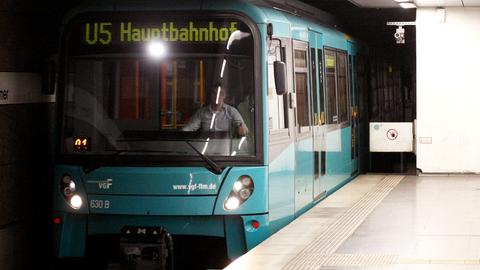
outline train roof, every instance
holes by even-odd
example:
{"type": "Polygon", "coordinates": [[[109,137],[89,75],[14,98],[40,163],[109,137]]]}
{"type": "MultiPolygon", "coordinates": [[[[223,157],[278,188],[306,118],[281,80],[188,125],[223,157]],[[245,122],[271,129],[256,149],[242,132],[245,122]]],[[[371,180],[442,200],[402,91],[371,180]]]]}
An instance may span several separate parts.
{"type": "MultiPolygon", "coordinates": [[[[224,0],[220,1],[216,0],[177,0],[173,5],[171,1],[153,0],[105,0],[101,1],[89,0],[70,12],[64,19],[64,25],[77,14],[88,12],[140,11],[160,11],[164,10],[175,11],[190,11],[194,10],[203,11],[218,11],[223,10],[243,13],[256,23],[282,23],[302,28],[304,30],[311,30],[321,32],[328,32],[334,36],[343,37],[345,36],[340,29],[338,22],[332,15],[319,9],[306,4],[297,0],[224,0]]],[[[351,37],[347,36],[347,38],[353,41],[351,37]]]]}
{"type": "Polygon", "coordinates": [[[224,1],[210,0],[176,0],[174,6],[170,1],[152,0],[108,0],[100,1],[88,0],[73,10],[65,17],[64,23],[79,13],[101,11],[119,11],[170,10],[174,11],[187,10],[226,10],[239,11],[249,15],[249,17],[257,23],[265,23],[268,19],[268,15],[262,11],[268,9],[279,11],[277,12],[286,14],[307,19],[326,26],[335,28],[338,24],[338,22],[333,15],[311,6],[297,0],[228,0],[224,1]]]}

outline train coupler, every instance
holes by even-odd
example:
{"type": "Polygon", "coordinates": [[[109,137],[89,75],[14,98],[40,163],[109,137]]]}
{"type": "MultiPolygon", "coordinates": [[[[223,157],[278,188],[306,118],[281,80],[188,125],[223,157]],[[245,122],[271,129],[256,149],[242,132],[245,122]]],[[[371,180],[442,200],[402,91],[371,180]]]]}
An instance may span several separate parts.
{"type": "Polygon", "coordinates": [[[173,241],[171,236],[167,231],[160,227],[132,227],[126,226],[121,230],[120,247],[120,262],[117,268],[119,270],[162,270],[173,269],[173,241]]]}

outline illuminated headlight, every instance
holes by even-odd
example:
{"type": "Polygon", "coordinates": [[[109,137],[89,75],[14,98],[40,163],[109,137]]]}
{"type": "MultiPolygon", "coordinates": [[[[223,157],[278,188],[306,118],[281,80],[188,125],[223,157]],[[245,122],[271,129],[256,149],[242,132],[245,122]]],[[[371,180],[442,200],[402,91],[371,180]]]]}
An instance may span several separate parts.
{"type": "Polygon", "coordinates": [[[236,209],[249,198],[250,198],[252,194],[254,189],[254,185],[253,181],[251,177],[246,175],[241,175],[233,185],[233,188],[224,204],[224,208],[227,210],[234,210],[236,209]]]}
{"type": "Polygon", "coordinates": [[[228,210],[233,210],[238,208],[240,204],[240,202],[238,198],[234,197],[229,197],[231,198],[228,198],[225,204],[225,208],[228,210]]]}
{"type": "Polygon", "coordinates": [[[76,193],[76,184],[71,176],[67,174],[63,176],[60,185],[60,189],[65,200],[69,203],[72,208],[76,210],[80,209],[83,203],[82,198],[77,194],[76,193]]]}
{"type": "Polygon", "coordinates": [[[72,208],[76,209],[80,209],[83,203],[82,198],[78,195],[73,195],[70,200],[70,204],[72,208]]]}

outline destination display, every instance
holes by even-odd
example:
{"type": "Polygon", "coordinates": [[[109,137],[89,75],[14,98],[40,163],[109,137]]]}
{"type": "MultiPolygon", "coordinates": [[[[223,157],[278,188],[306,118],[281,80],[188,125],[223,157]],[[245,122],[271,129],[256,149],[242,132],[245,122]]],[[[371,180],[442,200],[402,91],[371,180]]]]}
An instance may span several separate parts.
{"type": "Polygon", "coordinates": [[[185,28],[174,22],[166,22],[160,23],[158,27],[154,26],[143,26],[137,23],[131,22],[121,22],[117,23],[107,22],[84,23],[84,42],[89,45],[95,45],[99,44],[106,45],[119,42],[143,42],[155,40],[160,40],[170,42],[226,42],[232,33],[238,30],[237,26],[238,22],[217,23],[210,21],[204,27],[197,23],[190,21],[185,28]]]}
{"type": "Polygon", "coordinates": [[[142,49],[144,44],[151,41],[159,41],[164,42],[167,46],[170,44],[175,46],[170,46],[173,51],[181,51],[194,46],[201,46],[196,48],[208,52],[224,50],[232,34],[237,31],[241,31],[243,33],[242,37],[250,37],[251,42],[251,35],[245,35],[244,33],[251,34],[249,29],[243,22],[229,18],[203,18],[199,19],[184,17],[179,18],[149,15],[145,16],[112,16],[97,17],[91,18],[86,17],[79,20],[72,26],[69,38],[69,48],[71,54],[84,54],[114,52],[122,53],[127,52],[138,52],[142,49]]]}

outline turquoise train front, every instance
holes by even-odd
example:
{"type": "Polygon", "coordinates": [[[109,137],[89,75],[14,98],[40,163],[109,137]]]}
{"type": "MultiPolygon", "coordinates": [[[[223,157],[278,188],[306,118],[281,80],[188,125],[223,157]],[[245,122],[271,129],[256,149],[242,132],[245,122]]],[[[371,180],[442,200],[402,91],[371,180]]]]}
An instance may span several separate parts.
{"type": "Polygon", "coordinates": [[[58,166],[56,178],[62,186],[70,189],[67,196],[60,194],[60,188],[56,193],[57,216],[63,221],[58,231],[58,257],[83,257],[85,252],[88,236],[115,234],[119,234],[124,226],[145,227],[162,227],[173,235],[193,235],[225,238],[232,243],[227,249],[231,257],[238,256],[253,247],[268,236],[268,190],[266,178],[267,170],[263,166],[247,167],[229,167],[224,169],[222,173],[217,175],[204,168],[196,167],[143,168],[133,167],[102,167],[88,174],[84,173],[80,166],[58,166]],[[227,203],[229,198],[235,198],[245,188],[250,188],[251,196],[236,209],[228,210],[227,203]],[[74,195],[78,195],[83,203],[72,201],[74,195]]]}
{"type": "Polygon", "coordinates": [[[87,3],[66,18],[62,33],[58,78],[58,119],[57,154],[54,185],[55,252],[58,257],[85,257],[93,250],[99,251],[119,244],[127,233],[157,232],[160,228],[173,237],[174,243],[183,236],[216,238],[223,242],[230,260],[238,257],[254,247],[352,178],[359,170],[359,132],[358,103],[357,44],[343,34],[285,10],[290,6],[276,8],[268,1],[182,1],[171,4],[160,1],[103,1],[87,3]],[[287,93],[275,92],[276,61],[286,65],[284,77],[287,93]],[[213,115],[193,125],[202,110],[213,115]],[[186,129],[186,125],[199,126],[197,130],[186,129]],[[234,117],[237,122],[222,122],[234,117]]]}

